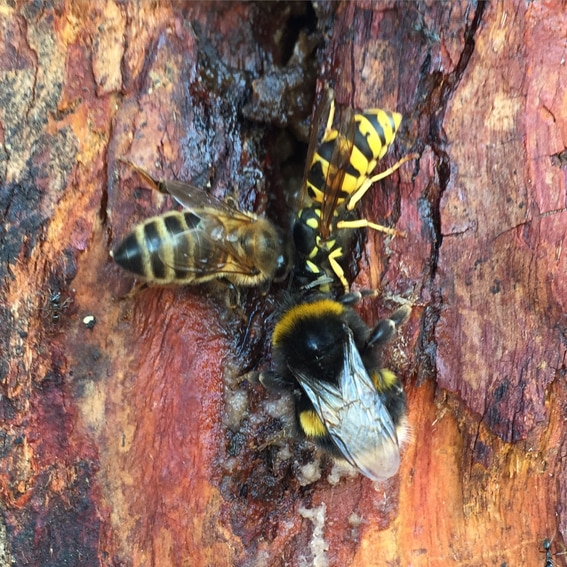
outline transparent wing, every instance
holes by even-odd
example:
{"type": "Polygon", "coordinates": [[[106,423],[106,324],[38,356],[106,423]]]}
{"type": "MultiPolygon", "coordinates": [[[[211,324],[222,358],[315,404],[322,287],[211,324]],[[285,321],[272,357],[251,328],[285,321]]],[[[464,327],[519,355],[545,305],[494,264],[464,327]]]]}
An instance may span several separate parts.
{"type": "Polygon", "coordinates": [[[345,108],[342,111],[337,127],[337,135],[329,162],[323,195],[323,200],[321,206],[321,215],[319,223],[319,231],[324,238],[328,238],[330,234],[330,227],[341,196],[344,200],[347,196],[341,194],[344,179],[347,172],[350,168],[350,161],[352,154],[356,132],[356,125],[352,108],[345,108]]]}
{"type": "Polygon", "coordinates": [[[308,147],[304,171],[302,187],[300,198],[300,207],[308,206],[307,187],[306,181],[310,169],[313,163],[313,158],[321,140],[324,136],[327,124],[327,120],[334,100],[334,94],[332,89],[327,85],[325,85],[321,99],[317,104],[311,124],[310,135],[308,143],[308,147]]]}
{"type": "Polygon", "coordinates": [[[208,212],[209,214],[218,213],[222,213],[227,216],[234,217],[249,222],[255,218],[255,215],[241,211],[225,202],[207,193],[204,189],[187,182],[172,180],[165,180],[159,181],[151,177],[146,171],[130,162],[123,160],[119,160],[130,166],[143,179],[154,189],[162,193],[171,195],[181,206],[197,214],[199,210],[208,212]]]}
{"type": "Polygon", "coordinates": [[[348,338],[344,350],[344,364],[340,376],[338,387],[305,374],[297,369],[291,369],[312,403],[319,417],[326,427],[331,437],[345,459],[365,476],[373,480],[384,480],[394,475],[399,468],[400,456],[398,440],[395,426],[389,413],[380,398],[365,367],[349,330],[348,338]]]}
{"type": "MultiPolygon", "coordinates": [[[[221,222],[221,217],[217,214],[212,216],[202,209],[193,213],[199,219],[195,227],[171,235],[172,241],[171,251],[165,246],[159,252],[160,259],[167,265],[177,270],[202,276],[214,276],[219,277],[230,274],[253,275],[257,270],[252,260],[240,253],[233,243],[237,238],[236,232],[238,221],[232,218],[224,219],[228,222],[221,222]]],[[[251,222],[250,218],[246,217],[246,223],[251,222]]]]}
{"type": "Polygon", "coordinates": [[[306,161],[300,202],[302,206],[309,206],[308,194],[308,180],[322,193],[321,206],[321,214],[319,222],[319,232],[325,240],[329,237],[331,230],[331,224],[340,199],[344,199],[348,196],[341,193],[345,176],[350,169],[350,161],[354,145],[356,130],[356,124],[354,120],[354,111],[350,108],[342,109],[340,118],[335,128],[332,123],[335,112],[334,101],[334,92],[330,87],[326,86],[313,118],[306,161]],[[315,168],[315,164],[318,160],[321,165],[315,168]],[[325,172],[323,163],[327,164],[325,172]]]}
{"type": "Polygon", "coordinates": [[[255,219],[255,215],[241,211],[225,202],[209,194],[201,188],[199,188],[189,183],[177,181],[159,181],[159,187],[161,192],[169,194],[183,207],[199,215],[199,212],[205,212],[209,214],[222,214],[228,217],[239,219],[243,222],[250,222],[255,219]]]}

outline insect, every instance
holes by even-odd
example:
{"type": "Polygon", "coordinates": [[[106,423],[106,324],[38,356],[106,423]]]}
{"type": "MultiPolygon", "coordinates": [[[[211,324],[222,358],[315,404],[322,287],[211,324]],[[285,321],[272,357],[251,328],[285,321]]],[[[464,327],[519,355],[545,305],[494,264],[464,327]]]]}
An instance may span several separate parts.
{"type": "Polygon", "coordinates": [[[546,555],[545,563],[545,567],[553,567],[553,563],[551,551],[551,541],[547,538],[545,538],[542,543],[543,549],[546,555]]]}
{"type": "Polygon", "coordinates": [[[258,217],[254,213],[242,211],[188,183],[176,181],[156,181],[144,171],[134,166],[139,175],[148,182],[151,187],[172,196],[184,209],[180,211],[175,210],[147,219],[132,230],[111,254],[120,266],[150,282],[161,284],[197,284],[222,279],[235,287],[248,287],[269,284],[279,270],[285,270],[287,260],[281,236],[275,226],[267,219],[258,217]]]}
{"type": "Polygon", "coordinates": [[[544,567],[554,567],[554,563],[551,555],[564,555],[566,552],[557,552],[554,554],[552,554],[551,549],[552,540],[545,538],[542,543],[543,550],[545,553],[545,562],[544,567]]]}
{"type": "Polygon", "coordinates": [[[64,299],[61,291],[57,290],[50,290],[48,295],[46,295],[45,302],[42,311],[50,318],[52,323],[55,325],[59,323],[64,312],[68,309],[72,302],[72,298],[68,297],[64,299]]]}
{"type": "Polygon", "coordinates": [[[329,283],[338,278],[347,294],[349,286],[340,262],[351,245],[356,229],[369,228],[393,235],[401,233],[395,230],[358,217],[354,211],[355,206],[374,183],[388,176],[408,160],[416,158],[416,154],[408,155],[383,172],[372,175],[378,161],[383,158],[394,139],[402,119],[401,114],[380,109],[371,109],[359,112],[346,108],[337,128],[333,128],[335,108],[333,91],[327,87],[313,120],[304,177],[302,203],[294,225],[294,241],[297,253],[296,276],[306,288],[318,287],[322,291],[329,291],[329,283]],[[320,124],[326,114],[327,120],[320,143],[318,143],[320,124]]]}
{"type": "Polygon", "coordinates": [[[297,429],[301,434],[334,457],[346,460],[361,473],[372,480],[385,480],[397,472],[400,462],[400,448],[408,434],[405,394],[399,380],[392,371],[381,367],[377,350],[394,336],[397,328],[409,317],[410,307],[402,307],[370,329],[350,305],[360,299],[360,294],[349,294],[336,301],[323,294],[316,294],[296,301],[292,298],[288,300],[274,329],[272,340],[273,369],[260,374],[260,382],[270,390],[291,392],[294,400],[297,429]]]}

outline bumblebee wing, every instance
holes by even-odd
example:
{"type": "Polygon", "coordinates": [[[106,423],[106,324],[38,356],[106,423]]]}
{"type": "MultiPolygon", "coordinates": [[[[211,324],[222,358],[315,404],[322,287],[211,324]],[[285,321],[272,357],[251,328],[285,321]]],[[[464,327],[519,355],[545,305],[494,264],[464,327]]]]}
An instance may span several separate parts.
{"type": "Polygon", "coordinates": [[[326,427],[331,437],[344,458],[364,475],[373,480],[384,480],[394,475],[398,471],[400,460],[399,446],[395,426],[391,417],[383,403],[363,363],[350,331],[344,350],[344,364],[340,374],[338,388],[327,382],[318,380],[299,371],[293,372],[313,405],[317,414],[326,427]]]}

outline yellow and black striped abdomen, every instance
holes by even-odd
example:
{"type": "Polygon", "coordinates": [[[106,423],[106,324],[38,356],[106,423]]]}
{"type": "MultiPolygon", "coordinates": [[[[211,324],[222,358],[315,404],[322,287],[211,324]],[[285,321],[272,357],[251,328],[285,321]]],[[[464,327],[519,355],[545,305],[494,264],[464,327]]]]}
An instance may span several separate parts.
{"type": "Polygon", "coordinates": [[[208,239],[198,238],[201,219],[190,211],[171,211],[162,215],[151,218],[140,224],[124,239],[113,253],[114,260],[123,268],[149,281],[157,283],[195,283],[202,280],[199,276],[199,264],[207,264],[212,260],[211,256],[219,253],[218,249],[214,250],[208,239]]]}
{"type": "Polygon", "coordinates": [[[326,192],[332,189],[338,196],[338,205],[361,187],[374,169],[378,161],[383,158],[394,139],[402,119],[401,114],[380,109],[371,109],[360,113],[355,113],[353,117],[354,125],[354,140],[349,140],[335,129],[331,129],[326,132],[313,158],[306,180],[308,193],[311,199],[318,203],[322,203],[326,192]],[[338,178],[342,179],[339,187],[330,188],[331,181],[337,174],[340,169],[344,170],[338,178]]]}

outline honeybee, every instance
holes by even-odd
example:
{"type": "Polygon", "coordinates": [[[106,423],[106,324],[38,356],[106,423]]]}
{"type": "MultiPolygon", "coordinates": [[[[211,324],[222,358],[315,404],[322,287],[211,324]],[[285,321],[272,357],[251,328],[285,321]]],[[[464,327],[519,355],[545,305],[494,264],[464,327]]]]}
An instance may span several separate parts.
{"type": "Polygon", "coordinates": [[[350,305],[359,298],[361,294],[349,294],[336,301],[325,295],[317,294],[309,298],[288,299],[274,330],[272,340],[273,369],[260,374],[260,382],[270,390],[291,392],[294,400],[297,430],[305,437],[337,459],[344,459],[365,476],[376,481],[386,480],[397,472],[400,462],[400,449],[408,434],[405,394],[399,380],[393,372],[381,366],[377,349],[393,337],[397,328],[409,317],[410,307],[402,307],[370,329],[350,305]]]}
{"type": "Polygon", "coordinates": [[[416,154],[408,155],[383,172],[371,175],[379,160],[383,158],[394,139],[402,119],[401,114],[380,109],[372,109],[356,112],[349,108],[345,109],[337,128],[333,128],[335,107],[333,91],[327,87],[313,120],[304,177],[302,204],[294,225],[294,241],[297,254],[296,275],[306,288],[318,287],[322,291],[328,291],[330,282],[338,278],[347,294],[349,286],[340,262],[346,251],[350,248],[355,229],[370,228],[392,235],[401,234],[395,230],[358,217],[354,211],[355,206],[374,183],[390,175],[408,160],[416,158],[416,154]],[[319,143],[319,124],[326,115],[328,119],[319,143]]]}
{"type": "Polygon", "coordinates": [[[180,211],[175,210],[147,219],[132,230],[111,254],[116,262],[123,268],[150,282],[160,284],[197,284],[222,279],[235,287],[252,287],[270,283],[279,271],[286,271],[287,259],[281,236],[275,226],[269,221],[250,212],[242,211],[188,183],[177,181],[156,181],[144,171],[134,166],[135,171],[153,188],[172,196],[184,209],[180,211]]]}

